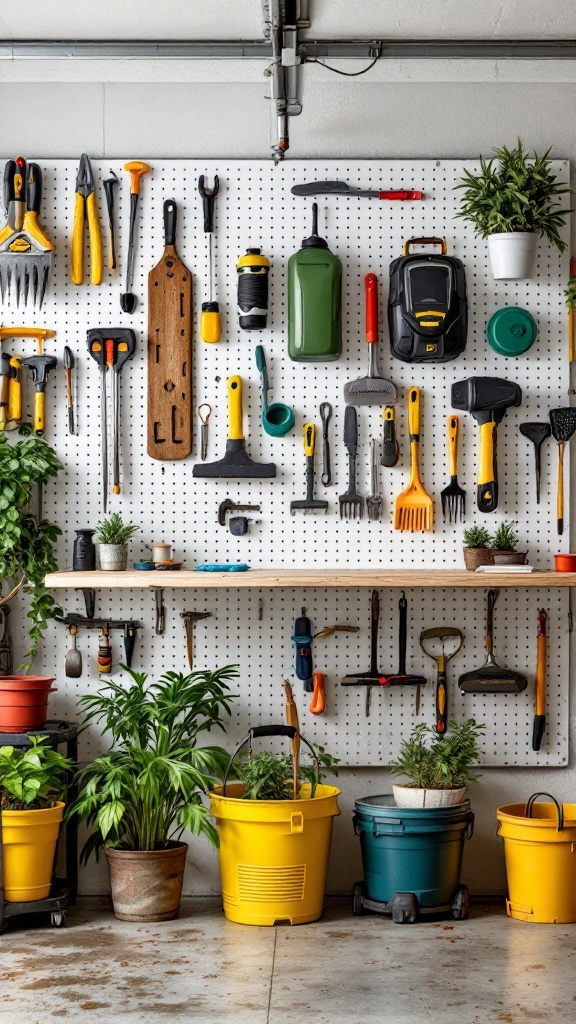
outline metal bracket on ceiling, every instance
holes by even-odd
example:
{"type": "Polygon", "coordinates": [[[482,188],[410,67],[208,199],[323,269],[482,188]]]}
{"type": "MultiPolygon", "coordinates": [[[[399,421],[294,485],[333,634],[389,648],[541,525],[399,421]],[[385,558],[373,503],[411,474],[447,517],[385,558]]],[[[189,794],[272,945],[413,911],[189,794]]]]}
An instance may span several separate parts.
{"type": "Polygon", "coordinates": [[[271,148],[275,162],[281,161],[289,147],[289,117],[299,115],[303,109],[299,94],[299,68],[301,61],[299,50],[299,29],[309,26],[309,7],[308,0],[262,0],[263,28],[265,36],[272,44],[272,62],[263,74],[270,79],[270,98],[274,105],[275,135],[271,148]]]}

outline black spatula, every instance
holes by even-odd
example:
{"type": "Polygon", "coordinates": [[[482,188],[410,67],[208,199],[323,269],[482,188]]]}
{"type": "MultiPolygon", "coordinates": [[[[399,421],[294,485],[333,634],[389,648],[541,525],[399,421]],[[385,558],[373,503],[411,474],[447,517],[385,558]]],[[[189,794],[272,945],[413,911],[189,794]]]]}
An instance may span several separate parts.
{"type": "Polygon", "coordinates": [[[564,525],[564,506],[563,499],[564,492],[563,481],[563,468],[564,448],[576,430],[576,409],[569,407],[554,409],[549,412],[552,433],[558,444],[559,459],[558,474],[557,505],[557,533],[562,536],[564,525]]]}
{"type": "Polygon", "coordinates": [[[520,432],[534,443],[536,483],[536,502],[540,504],[541,464],[541,447],[543,443],[551,434],[551,428],[549,423],[539,422],[527,422],[519,425],[520,432]]]}

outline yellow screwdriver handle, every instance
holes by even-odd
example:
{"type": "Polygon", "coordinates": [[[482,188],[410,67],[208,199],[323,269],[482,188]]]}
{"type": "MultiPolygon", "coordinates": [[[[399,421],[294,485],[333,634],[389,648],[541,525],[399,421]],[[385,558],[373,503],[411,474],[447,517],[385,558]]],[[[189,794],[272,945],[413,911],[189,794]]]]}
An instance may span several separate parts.
{"type": "Polygon", "coordinates": [[[130,173],[130,194],[132,194],[140,195],[141,176],[151,171],[151,167],[142,161],[129,161],[124,165],[123,169],[130,173]]]}
{"type": "Polygon", "coordinates": [[[34,412],[34,429],[36,434],[43,434],[45,427],[45,391],[35,391],[34,412]]]}
{"type": "Polygon", "coordinates": [[[75,201],[73,227],[71,245],[70,268],[70,278],[73,284],[78,285],[82,285],[84,278],[84,198],[79,192],[75,192],[75,201]]]}
{"type": "Polygon", "coordinates": [[[204,342],[210,344],[217,343],[221,337],[221,324],[219,311],[202,310],[201,315],[201,337],[204,342]]]}
{"type": "Polygon", "coordinates": [[[91,285],[101,285],[103,274],[103,262],[102,239],[100,226],[98,216],[95,193],[90,193],[86,200],[86,210],[89,228],[90,250],[91,285]]]}
{"type": "Polygon", "coordinates": [[[305,455],[308,457],[313,457],[315,450],[315,427],[314,423],[305,423],[303,429],[304,447],[305,455]]]}
{"type": "Polygon", "coordinates": [[[457,452],[459,428],[459,417],[452,414],[447,417],[447,425],[449,456],[449,473],[451,477],[457,476],[457,452]]]}
{"type": "Polygon", "coordinates": [[[22,395],[21,372],[21,366],[20,357],[14,355],[10,360],[10,365],[12,369],[9,386],[9,420],[16,425],[22,421],[22,395]]]}
{"type": "Polygon", "coordinates": [[[243,440],[242,409],[242,380],[240,376],[236,375],[229,378],[227,383],[228,389],[228,412],[229,430],[228,434],[229,440],[243,440]]]}

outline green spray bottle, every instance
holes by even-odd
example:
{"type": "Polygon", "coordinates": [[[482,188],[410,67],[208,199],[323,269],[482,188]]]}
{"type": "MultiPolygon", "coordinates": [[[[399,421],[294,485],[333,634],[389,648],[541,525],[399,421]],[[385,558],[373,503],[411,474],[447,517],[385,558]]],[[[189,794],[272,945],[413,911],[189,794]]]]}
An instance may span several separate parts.
{"type": "Polygon", "coordinates": [[[342,351],[340,316],[342,266],[339,258],[329,250],[327,242],[318,236],[318,207],[315,202],[312,207],[313,214],[312,235],[302,241],[302,248],[290,257],[288,264],[288,350],[291,360],[306,362],[325,362],[337,360],[342,351]]]}

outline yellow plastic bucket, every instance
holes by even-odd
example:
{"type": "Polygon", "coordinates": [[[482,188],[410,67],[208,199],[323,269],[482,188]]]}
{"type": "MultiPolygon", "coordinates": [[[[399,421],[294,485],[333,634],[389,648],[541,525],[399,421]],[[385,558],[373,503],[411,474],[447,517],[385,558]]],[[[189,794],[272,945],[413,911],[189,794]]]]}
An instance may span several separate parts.
{"type": "Polygon", "coordinates": [[[322,915],[333,820],[339,813],[337,800],[340,790],[336,787],[318,784],[314,799],[310,798],[310,784],[302,785],[302,799],[271,801],[245,800],[241,799],[244,788],[239,782],[226,786],[226,796],[222,796],[222,787],[217,787],[211,795],[211,812],[216,820],[220,839],[219,858],[225,918],[238,923],[269,926],[279,923],[300,924],[317,920],[322,915]]]}
{"type": "Polygon", "coordinates": [[[498,834],[503,838],[509,895],[506,904],[508,915],[518,920],[542,923],[576,923],[576,803],[559,804],[549,793],[536,793],[526,803],[507,805],[497,808],[498,834]],[[539,796],[548,796],[553,803],[534,803],[539,796]]]}
{"type": "Polygon", "coordinates": [[[56,848],[65,804],[59,801],[54,807],[38,810],[2,811],[4,899],[9,902],[29,902],[46,898],[50,893],[56,848]]]}

